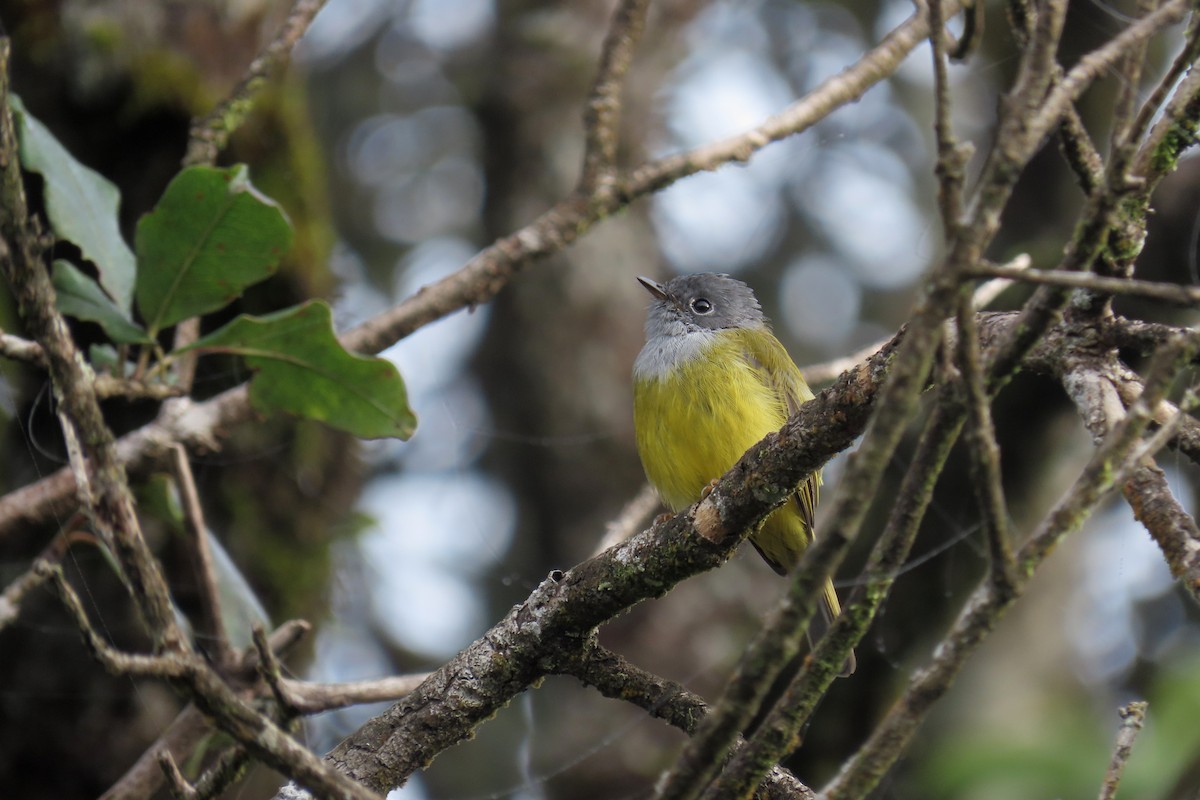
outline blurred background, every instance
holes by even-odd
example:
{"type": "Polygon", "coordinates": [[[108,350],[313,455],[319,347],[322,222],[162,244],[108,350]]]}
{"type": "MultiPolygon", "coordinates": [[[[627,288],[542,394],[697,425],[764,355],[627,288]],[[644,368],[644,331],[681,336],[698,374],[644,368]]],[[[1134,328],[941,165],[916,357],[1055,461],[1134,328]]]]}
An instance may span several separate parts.
{"type": "MultiPolygon", "coordinates": [[[[411,442],[356,442],[313,425],[275,420],[229,432],[223,451],[194,459],[209,522],[272,621],[305,616],[318,632],[290,664],[297,675],[329,682],[433,669],[486,630],[550,572],[586,559],[643,480],[632,437],[629,368],[641,344],[646,296],[634,277],[721,270],[751,283],[798,364],[819,364],[891,335],[907,317],[920,276],[942,250],[932,174],[931,67],[926,47],[860,101],[743,165],[689,178],[600,225],[566,252],[532,266],[488,305],[431,324],[384,353],[400,367],[421,425],[411,442]]],[[[581,111],[613,3],[476,0],[331,0],[222,161],[249,163],[253,182],[283,205],[298,230],[297,246],[278,276],[250,293],[235,311],[265,312],[313,295],[331,299],[339,330],[355,325],[459,267],[480,248],[527,223],[573,189],[582,156],[581,111]]],[[[1149,698],[1149,722],[1130,763],[1122,797],[1192,798],[1200,782],[1198,615],[1125,505],[1115,501],[1062,547],[963,674],[876,798],[1083,797],[1097,792],[1116,730],[1118,704],[1149,698]]],[[[189,120],[225,95],[288,9],[273,0],[0,0],[0,18],[14,38],[13,88],[76,156],[120,185],[127,232],[179,168],[189,120]]],[[[912,12],[901,1],[663,0],[655,4],[624,93],[623,166],[743,131],[837,73],[912,12]]],[[[54,604],[43,598],[0,638],[0,795],[27,798],[96,797],[143,751],[179,708],[166,688],[101,675],[54,604]]],[[[402,798],[644,798],[683,742],[678,731],[562,677],[529,692],[393,795],[402,798]]],[[[852,753],[947,627],[986,564],[965,456],[956,451],[909,563],[859,653],[859,672],[833,686],[789,765],[804,782],[819,786],[852,753]]],[[[749,550],[601,630],[602,642],[639,664],[713,699],[784,584],[749,550]]],[[[1024,535],[1077,475],[1092,446],[1060,388],[1039,376],[1018,376],[995,408],[1013,530],[1024,535]]],[[[1069,239],[1082,196],[1052,143],[1019,182],[991,258],[1030,253],[1036,267],[1051,268],[1069,239]]],[[[0,360],[0,491],[24,485],[64,464],[44,376],[0,360]]],[[[1196,161],[1187,161],[1161,188],[1139,277],[1195,284],[1200,191],[1196,161]]],[[[956,133],[986,155],[998,98],[1016,67],[1002,7],[994,3],[980,53],[952,69],[956,133]]],[[[137,627],[98,553],[76,546],[68,566],[88,588],[91,613],[120,645],[141,647],[137,627]]],[[[1134,3],[1073,2],[1061,56],[1066,64],[1124,27],[1134,3]]],[[[178,536],[150,512],[160,481],[146,481],[147,521],[186,611],[195,600],[194,575],[178,536]]],[[[308,742],[323,752],[382,707],[359,707],[306,720],[308,742]]],[[[0,540],[0,579],[20,573],[54,530],[0,540]]],[[[1086,94],[1081,109],[1098,141],[1104,141],[1118,73],[1086,94]]],[[[881,529],[913,444],[905,443],[874,506],[867,537],[881,529]]],[[[209,396],[246,378],[237,362],[203,364],[197,393],[209,396]]],[[[1169,454],[1162,461],[1183,504],[1194,509],[1195,468],[1169,454]]],[[[153,405],[115,402],[107,409],[120,432],[153,418],[153,405]]],[[[276,777],[261,768],[229,797],[263,797],[276,777]]],[[[1162,74],[1181,32],[1153,45],[1150,81],[1162,74]]],[[[1186,324],[1192,316],[1125,302],[1126,314],[1186,324]]],[[[0,328],[20,331],[11,300],[0,287],[0,328]]],[[[870,543],[861,542],[843,572],[847,589],[870,543]]],[[[837,491],[840,458],[827,467],[825,498],[837,491]]],[[[1015,308],[1027,294],[1012,288],[993,307],[1015,308]]]]}

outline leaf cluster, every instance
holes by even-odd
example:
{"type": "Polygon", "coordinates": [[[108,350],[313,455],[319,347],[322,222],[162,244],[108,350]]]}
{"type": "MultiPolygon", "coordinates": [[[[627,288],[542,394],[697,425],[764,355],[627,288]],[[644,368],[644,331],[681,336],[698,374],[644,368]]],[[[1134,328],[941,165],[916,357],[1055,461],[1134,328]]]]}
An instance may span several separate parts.
{"type": "Polygon", "coordinates": [[[22,167],[43,179],[46,217],[55,236],[79,247],[80,264],[61,258],[54,261],[52,275],[59,310],[65,315],[99,325],[114,345],[92,349],[94,363],[118,377],[168,386],[177,381],[176,367],[184,355],[240,355],[255,374],[250,385],[251,404],[262,414],[282,412],[313,419],[363,438],[410,437],[416,424],[400,374],[390,361],[348,352],[337,340],[328,303],[315,300],[262,317],[243,315],[194,342],[165,351],[160,344],[164,333],[183,321],[221,310],[241,297],[248,288],[273,276],[292,243],[293,229],[282,209],[252,185],[245,164],[228,167],[188,166],[174,177],[153,209],[138,221],[131,251],[118,226],[119,191],[109,180],[81,163],[12,95],[22,167]]]}

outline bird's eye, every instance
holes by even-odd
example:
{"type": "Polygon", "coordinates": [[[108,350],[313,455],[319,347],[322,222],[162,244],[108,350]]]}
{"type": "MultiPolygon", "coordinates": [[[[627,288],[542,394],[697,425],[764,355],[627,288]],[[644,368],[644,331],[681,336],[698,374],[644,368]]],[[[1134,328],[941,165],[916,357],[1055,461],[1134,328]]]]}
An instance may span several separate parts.
{"type": "Polygon", "coordinates": [[[702,297],[693,299],[690,303],[690,307],[693,312],[699,315],[706,315],[712,313],[714,306],[708,299],[702,297]]]}

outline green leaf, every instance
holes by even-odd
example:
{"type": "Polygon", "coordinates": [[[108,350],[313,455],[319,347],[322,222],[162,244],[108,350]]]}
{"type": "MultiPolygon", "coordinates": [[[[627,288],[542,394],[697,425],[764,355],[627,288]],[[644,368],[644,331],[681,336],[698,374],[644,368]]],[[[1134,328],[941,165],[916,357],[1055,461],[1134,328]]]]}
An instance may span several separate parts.
{"type": "Polygon", "coordinates": [[[70,263],[60,259],[53,262],[52,279],[57,295],[57,304],[62,313],[76,318],[98,323],[114,341],[124,343],[146,343],[151,341],[143,330],[109,298],[95,281],[70,263]]]}
{"type": "Polygon", "coordinates": [[[239,649],[251,646],[253,642],[253,627],[258,624],[269,630],[272,626],[268,614],[249,583],[216,536],[209,531],[208,540],[216,581],[222,624],[231,644],[239,649]]]}
{"type": "MultiPolygon", "coordinates": [[[[234,561],[210,529],[206,529],[206,536],[213,569],[222,624],[231,644],[239,649],[252,645],[253,626],[257,624],[270,629],[271,623],[262,603],[234,561]]],[[[157,472],[137,487],[138,513],[144,513],[166,523],[172,532],[183,538],[191,538],[185,527],[184,513],[174,479],[157,472]]]]}
{"type": "Polygon", "coordinates": [[[244,164],[228,168],[192,167],[183,171],[172,180],[156,207],[139,221],[135,239],[138,269],[136,300],[151,335],[182,320],[220,309],[242,294],[245,288],[270,276],[291,244],[293,232],[285,216],[274,202],[258,193],[249,181],[244,164]]]}
{"type": "Polygon", "coordinates": [[[122,311],[128,313],[131,307],[135,280],[135,259],[118,228],[119,192],[115,185],[99,174],[75,160],[42,123],[27,112],[18,97],[9,95],[16,121],[21,163],[26,169],[43,177],[46,212],[56,235],[77,245],[85,257],[97,266],[101,284],[122,311]]]}
{"type": "Polygon", "coordinates": [[[252,406],[263,412],[281,411],[317,420],[364,438],[393,437],[407,439],[415,429],[416,419],[408,405],[404,382],[393,364],[384,359],[349,353],[339,344],[333,331],[330,307],[322,301],[310,301],[304,305],[262,317],[242,316],[180,351],[193,350],[229,353],[244,356],[249,367],[257,371],[249,389],[252,406]]]}

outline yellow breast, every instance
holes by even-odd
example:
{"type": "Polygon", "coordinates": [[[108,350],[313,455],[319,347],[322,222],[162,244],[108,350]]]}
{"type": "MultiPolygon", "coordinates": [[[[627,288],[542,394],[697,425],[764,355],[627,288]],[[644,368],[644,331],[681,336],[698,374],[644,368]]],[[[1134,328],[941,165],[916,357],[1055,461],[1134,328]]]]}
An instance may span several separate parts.
{"type": "Polygon", "coordinates": [[[677,511],[696,501],[706,486],[729,469],[748,448],[783,425],[787,417],[783,399],[765,383],[761,372],[747,361],[735,337],[716,336],[712,344],[676,368],[653,376],[638,376],[634,383],[634,412],[637,446],[647,476],[668,506],[677,511]]]}

